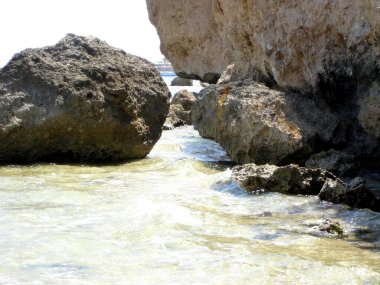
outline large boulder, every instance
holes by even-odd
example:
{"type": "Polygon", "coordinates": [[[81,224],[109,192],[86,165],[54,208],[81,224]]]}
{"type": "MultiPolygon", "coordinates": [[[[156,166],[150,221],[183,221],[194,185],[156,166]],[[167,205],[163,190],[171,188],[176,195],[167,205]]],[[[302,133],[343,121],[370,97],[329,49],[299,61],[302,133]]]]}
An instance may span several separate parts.
{"type": "Polygon", "coordinates": [[[297,162],[309,156],[313,151],[316,144],[320,142],[328,142],[333,139],[338,123],[337,116],[325,109],[324,105],[320,106],[308,97],[295,93],[284,92],[270,89],[266,86],[250,81],[245,82],[220,85],[212,85],[202,90],[193,108],[192,117],[194,126],[203,137],[214,139],[224,147],[231,159],[239,163],[253,162],[259,164],[286,164],[290,162],[297,162]]]}
{"type": "Polygon", "coordinates": [[[211,82],[221,75],[228,65],[233,64],[235,77],[252,77],[256,79],[273,81],[280,86],[288,86],[301,89],[314,89],[320,85],[343,85],[348,87],[358,82],[371,80],[379,76],[380,37],[380,4],[378,0],[367,1],[349,0],[332,1],[328,0],[310,1],[272,0],[265,1],[259,0],[205,0],[147,0],[150,21],[155,25],[161,40],[161,51],[171,62],[177,74],[211,82]]]}
{"type": "MultiPolygon", "coordinates": [[[[324,148],[334,148],[344,150],[351,158],[355,157],[366,163],[373,163],[375,157],[379,155],[380,140],[364,130],[357,117],[359,107],[351,101],[341,104],[336,109],[323,99],[309,94],[304,94],[297,92],[276,90],[250,80],[246,80],[210,86],[201,90],[199,97],[193,108],[192,117],[194,126],[203,137],[213,139],[223,146],[233,161],[238,163],[275,164],[304,163],[314,153],[319,152],[324,148]]],[[[372,120],[377,121],[376,116],[372,120]]]]}
{"type": "Polygon", "coordinates": [[[193,92],[186,90],[181,90],[174,95],[171,102],[169,111],[168,115],[164,124],[164,129],[170,129],[181,126],[186,125],[192,125],[191,115],[191,111],[194,104],[196,100],[196,96],[193,92]]]}
{"type": "Polygon", "coordinates": [[[28,49],[16,54],[4,68],[0,70],[0,163],[46,161],[101,162],[115,161],[145,157],[160,137],[163,124],[169,108],[169,92],[166,85],[152,64],[141,58],[127,54],[123,51],[112,47],[96,38],[88,38],[69,34],[56,45],[37,49],[28,49]]]}
{"type": "Polygon", "coordinates": [[[161,40],[161,50],[172,63],[176,73],[182,77],[199,79],[212,83],[219,82],[220,87],[211,86],[203,91],[204,97],[195,107],[195,125],[201,135],[218,141],[236,162],[275,163],[304,163],[308,155],[332,148],[343,151],[367,164],[380,164],[380,4],[379,0],[367,1],[345,0],[331,1],[327,0],[313,1],[270,0],[266,1],[252,0],[217,0],[203,1],[147,0],[150,21],[155,25],[161,40]],[[253,81],[262,83],[274,90],[258,87],[253,81]]]}

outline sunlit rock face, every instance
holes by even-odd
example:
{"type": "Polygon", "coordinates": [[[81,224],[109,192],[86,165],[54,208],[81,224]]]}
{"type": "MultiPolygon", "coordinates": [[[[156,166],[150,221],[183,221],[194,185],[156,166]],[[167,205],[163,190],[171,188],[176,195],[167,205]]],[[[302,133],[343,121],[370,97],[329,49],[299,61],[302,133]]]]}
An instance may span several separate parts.
{"type": "Polygon", "coordinates": [[[4,68],[0,70],[0,163],[45,161],[86,162],[110,162],[145,157],[160,137],[169,106],[169,90],[154,65],[145,60],[115,48],[96,38],[69,34],[56,45],[37,49],[28,49],[16,54],[4,68]]]}
{"type": "Polygon", "coordinates": [[[171,62],[176,73],[182,77],[202,80],[215,83],[218,79],[220,75],[231,60],[230,53],[230,48],[226,49],[223,39],[218,32],[218,26],[214,14],[214,5],[213,1],[196,0],[192,1],[157,0],[147,0],[148,9],[150,20],[156,27],[161,40],[161,51],[171,62]]]}
{"type": "Polygon", "coordinates": [[[183,77],[197,78],[214,83],[218,80],[220,88],[210,87],[206,88],[195,107],[196,115],[194,124],[202,136],[213,138],[226,148],[232,159],[238,162],[272,163],[305,162],[310,154],[330,149],[341,150],[367,161],[379,156],[380,118],[380,1],[340,0],[336,1],[246,0],[175,1],[171,0],[147,0],[150,20],[156,27],[161,40],[161,50],[173,64],[176,72],[183,77]],[[276,91],[262,92],[262,88],[251,82],[259,82],[276,91]],[[274,100],[281,103],[277,109],[269,102],[274,98],[289,98],[285,100],[274,100]],[[256,102],[265,102],[263,109],[258,106],[256,102]],[[277,120],[284,114],[285,124],[277,120]],[[258,131],[267,126],[271,132],[258,131]],[[275,114],[267,120],[267,112],[275,114]],[[284,95],[272,97],[278,91],[284,95]],[[289,131],[290,124],[297,135],[289,131]],[[302,103],[310,100],[310,104],[302,103]]]}
{"type": "Polygon", "coordinates": [[[315,88],[320,81],[333,80],[331,76],[348,78],[352,77],[363,80],[373,77],[379,72],[380,34],[380,0],[367,1],[347,0],[331,1],[327,0],[313,1],[270,0],[266,1],[250,0],[213,0],[207,1],[147,0],[150,20],[156,27],[161,40],[161,50],[171,61],[176,72],[184,76],[198,77],[211,82],[216,78],[207,78],[207,75],[220,75],[229,64],[234,64],[235,77],[252,77],[270,80],[281,86],[288,86],[300,88],[315,88]]]}

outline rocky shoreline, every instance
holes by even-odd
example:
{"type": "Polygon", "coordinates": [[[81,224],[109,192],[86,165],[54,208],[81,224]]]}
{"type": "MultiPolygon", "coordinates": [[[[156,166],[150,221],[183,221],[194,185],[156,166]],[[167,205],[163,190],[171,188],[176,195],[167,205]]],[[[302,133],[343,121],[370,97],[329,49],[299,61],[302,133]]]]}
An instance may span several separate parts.
{"type": "MultiPolygon", "coordinates": [[[[272,192],[284,183],[291,188],[298,189],[293,183],[273,177],[274,173],[280,172],[291,180],[295,171],[303,183],[313,183],[314,179],[300,174],[331,171],[319,186],[310,193],[304,189],[298,193],[318,195],[322,199],[336,203],[345,203],[352,207],[368,208],[379,212],[379,192],[366,187],[360,178],[354,179],[362,168],[380,169],[380,10],[374,1],[326,1],[294,3],[290,1],[263,1],[235,2],[232,9],[230,1],[219,0],[207,1],[193,1],[147,0],[150,20],[156,27],[161,40],[161,51],[172,63],[177,75],[213,83],[201,91],[191,112],[194,126],[203,137],[212,139],[220,143],[234,162],[242,165],[234,169],[240,182],[251,177],[257,177],[257,172],[275,169],[264,188],[272,192]],[[169,12],[163,8],[170,4],[172,8],[169,12]],[[190,19],[186,17],[190,14],[195,15],[190,19]],[[336,174],[344,180],[337,179],[336,174]]],[[[249,184],[249,189],[262,186],[249,184]]]]}

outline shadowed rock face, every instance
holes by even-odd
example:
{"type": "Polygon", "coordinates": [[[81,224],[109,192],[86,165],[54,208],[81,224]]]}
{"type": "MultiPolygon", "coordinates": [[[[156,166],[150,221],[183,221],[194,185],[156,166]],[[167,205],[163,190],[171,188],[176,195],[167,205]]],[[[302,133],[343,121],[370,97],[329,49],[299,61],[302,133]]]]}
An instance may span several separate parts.
{"type": "Polygon", "coordinates": [[[352,0],[290,1],[270,0],[266,1],[254,0],[211,0],[207,1],[199,0],[192,1],[180,0],[147,0],[150,20],[156,27],[161,40],[161,50],[173,64],[175,71],[183,76],[215,81],[215,76],[208,79],[204,76],[208,74],[221,75],[229,64],[234,64],[232,79],[250,78],[275,82],[278,86],[312,90],[318,89],[320,85],[334,85],[343,80],[348,82],[353,78],[355,82],[370,81],[379,76],[380,32],[380,0],[362,1],[352,0]]]}
{"type": "Polygon", "coordinates": [[[88,38],[69,34],[56,45],[39,49],[28,49],[17,54],[10,61],[0,72],[0,163],[46,161],[91,162],[106,162],[145,157],[160,137],[162,127],[169,108],[169,90],[152,64],[145,60],[128,54],[121,50],[113,48],[96,38],[88,38]]]}
{"type": "Polygon", "coordinates": [[[249,81],[244,82],[210,86],[202,90],[193,108],[192,115],[194,126],[203,137],[214,139],[222,145],[233,160],[239,163],[254,162],[258,164],[285,164],[309,156],[317,143],[331,141],[338,123],[337,117],[330,112],[326,112],[323,105],[319,106],[311,99],[296,93],[289,93],[273,90],[263,85],[249,81]]]}
{"type": "Polygon", "coordinates": [[[252,81],[247,80],[208,86],[201,91],[192,111],[192,118],[194,126],[203,137],[213,139],[223,146],[233,161],[240,163],[246,163],[253,162],[259,164],[267,163],[281,165],[292,163],[303,164],[312,154],[325,149],[333,148],[346,151],[350,156],[352,160],[359,159],[365,163],[377,162],[375,157],[379,157],[379,139],[372,134],[369,130],[378,130],[380,117],[376,117],[377,109],[368,102],[368,113],[364,116],[362,111],[362,118],[368,122],[368,132],[361,124],[358,115],[360,106],[353,99],[336,106],[332,105],[324,98],[298,92],[274,90],[252,81]]]}

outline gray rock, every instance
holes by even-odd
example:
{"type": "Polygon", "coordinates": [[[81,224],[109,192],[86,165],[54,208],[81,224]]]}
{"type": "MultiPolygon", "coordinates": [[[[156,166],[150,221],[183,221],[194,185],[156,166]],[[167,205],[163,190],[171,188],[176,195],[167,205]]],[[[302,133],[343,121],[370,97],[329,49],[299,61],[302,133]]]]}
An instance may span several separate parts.
{"type": "Polygon", "coordinates": [[[191,79],[187,79],[179,77],[175,77],[171,82],[171,86],[193,86],[193,81],[191,79]]]}
{"type": "Polygon", "coordinates": [[[322,223],[318,226],[318,228],[320,231],[327,232],[331,234],[337,234],[339,238],[340,237],[343,237],[343,234],[344,232],[342,227],[338,221],[330,220],[332,219],[325,218],[322,223]]]}
{"type": "Polygon", "coordinates": [[[364,180],[360,178],[355,178],[347,185],[338,180],[327,179],[321,190],[319,194],[320,199],[334,203],[340,203],[345,204],[353,208],[367,208],[376,212],[380,212],[380,194],[373,190],[366,187],[364,180]]]}
{"type": "Polygon", "coordinates": [[[353,174],[357,171],[358,167],[354,156],[346,153],[330,149],[331,150],[321,152],[313,155],[305,162],[305,167],[312,168],[321,168],[333,173],[338,176],[341,177],[349,176],[353,174]]]}
{"type": "Polygon", "coordinates": [[[361,125],[371,136],[375,138],[380,139],[380,82],[374,81],[370,86],[366,92],[362,91],[362,95],[358,103],[360,108],[358,118],[361,125]]]}
{"type": "Polygon", "coordinates": [[[199,99],[195,103],[192,114],[193,125],[199,132],[202,137],[213,139],[222,145],[233,161],[240,163],[246,163],[253,162],[259,164],[287,164],[306,160],[314,150],[318,143],[331,141],[338,124],[337,117],[326,108],[323,103],[319,105],[309,97],[295,93],[283,92],[271,89],[263,85],[250,81],[245,81],[219,85],[212,85],[201,90],[199,99]]]}
{"type": "Polygon", "coordinates": [[[289,165],[280,167],[273,165],[266,165],[244,164],[246,165],[236,166],[232,169],[232,178],[241,184],[246,189],[250,191],[255,191],[263,189],[272,192],[277,192],[285,194],[317,195],[320,191],[325,182],[326,179],[337,180],[337,178],[332,174],[321,169],[309,169],[297,166],[298,165],[289,165]]]}
{"type": "Polygon", "coordinates": [[[353,208],[367,208],[374,211],[380,212],[380,193],[366,187],[364,181],[360,178],[356,178],[347,185],[342,181],[331,173],[319,168],[315,169],[311,169],[292,165],[283,166],[267,165],[246,164],[232,167],[232,178],[236,181],[249,192],[266,191],[288,194],[319,195],[319,199],[338,204],[339,203],[345,204],[353,208]]]}
{"type": "Polygon", "coordinates": [[[195,93],[185,90],[181,90],[174,95],[170,106],[169,113],[166,120],[164,125],[164,129],[172,129],[179,126],[186,125],[192,125],[191,116],[191,111],[196,99],[195,93]]]}
{"type": "Polygon", "coordinates": [[[164,82],[152,64],[145,60],[128,54],[121,50],[112,47],[96,38],[88,38],[69,34],[56,45],[37,49],[28,49],[16,54],[0,72],[0,163],[46,161],[95,162],[106,162],[145,157],[160,137],[163,125],[169,106],[169,92],[164,82]]]}

